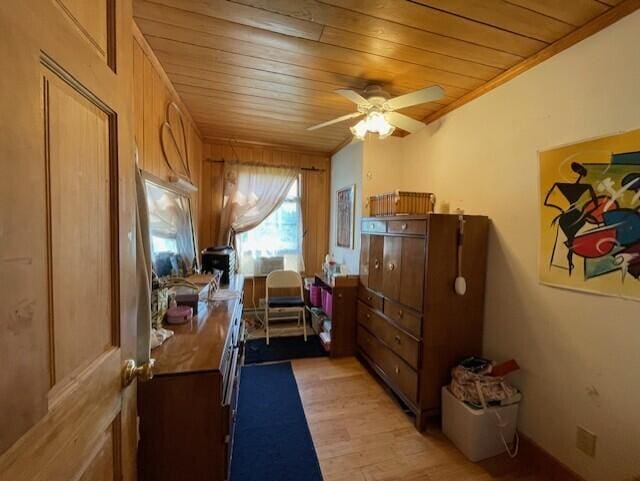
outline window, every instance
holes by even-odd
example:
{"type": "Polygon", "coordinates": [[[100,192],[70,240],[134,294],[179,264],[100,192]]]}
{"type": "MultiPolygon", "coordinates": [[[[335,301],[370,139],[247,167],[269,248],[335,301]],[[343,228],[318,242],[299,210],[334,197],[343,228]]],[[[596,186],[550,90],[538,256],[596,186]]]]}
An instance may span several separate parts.
{"type": "Polygon", "coordinates": [[[179,193],[146,179],[147,202],[148,206],[152,256],[154,270],[159,277],[171,276],[185,276],[191,273],[195,256],[195,251],[189,198],[185,195],[179,193]]]}
{"type": "Polygon", "coordinates": [[[274,270],[283,269],[302,271],[302,223],[301,219],[300,182],[296,179],[282,204],[259,225],[253,229],[237,236],[237,246],[241,272],[246,275],[265,275],[274,270]]]}

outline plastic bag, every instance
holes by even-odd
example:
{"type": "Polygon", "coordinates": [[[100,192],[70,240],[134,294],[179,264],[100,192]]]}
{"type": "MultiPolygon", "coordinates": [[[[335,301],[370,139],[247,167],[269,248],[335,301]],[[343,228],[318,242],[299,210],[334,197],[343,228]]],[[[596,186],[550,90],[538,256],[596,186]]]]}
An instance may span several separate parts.
{"type": "Polygon", "coordinates": [[[498,377],[489,375],[491,371],[492,363],[486,359],[478,358],[467,358],[452,370],[452,379],[450,389],[454,396],[458,399],[479,408],[483,406],[482,396],[487,404],[509,404],[520,400],[520,395],[519,391],[502,377],[498,377]]]}

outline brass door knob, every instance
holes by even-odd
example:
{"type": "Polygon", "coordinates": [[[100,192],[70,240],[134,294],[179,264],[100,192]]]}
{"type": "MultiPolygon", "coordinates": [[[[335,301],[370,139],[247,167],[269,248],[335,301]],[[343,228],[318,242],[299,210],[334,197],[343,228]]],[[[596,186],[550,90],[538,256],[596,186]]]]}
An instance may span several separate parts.
{"type": "Polygon", "coordinates": [[[375,259],[374,264],[374,269],[379,269],[380,265],[380,263],[378,259],[375,259]]]}
{"type": "Polygon", "coordinates": [[[393,271],[395,268],[395,264],[393,263],[389,263],[388,265],[388,269],[391,271],[393,271]]]}
{"type": "Polygon", "coordinates": [[[136,361],[132,359],[125,361],[122,373],[122,385],[125,387],[131,384],[136,377],[142,381],[150,381],[153,377],[153,371],[155,363],[155,359],[151,359],[146,363],[140,366],[137,366],[136,361]]]}

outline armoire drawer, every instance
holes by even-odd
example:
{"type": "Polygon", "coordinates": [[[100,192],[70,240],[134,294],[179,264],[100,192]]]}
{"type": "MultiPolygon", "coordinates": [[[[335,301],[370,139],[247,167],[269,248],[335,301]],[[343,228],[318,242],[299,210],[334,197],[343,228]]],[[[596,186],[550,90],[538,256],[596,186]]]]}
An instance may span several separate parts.
{"type": "Polygon", "coordinates": [[[384,310],[383,309],[383,298],[379,295],[361,285],[360,284],[358,292],[358,298],[363,302],[369,306],[380,311],[384,310]]]}
{"type": "Polygon", "coordinates": [[[398,233],[418,235],[426,235],[427,228],[427,224],[426,220],[395,220],[393,221],[389,221],[387,225],[387,232],[392,233],[398,233]]]}
{"type": "Polygon", "coordinates": [[[358,346],[371,360],[379,368],[383,371],[388,380],[394,388],[399,390],[410,402],[417,403],[418,379],[417,373],[399,357],[386,347],[363,327],[358,325],[357,338],[358,346]]]}
{"type": "Polygon", "coordinates": [[[363,220],[362,223],[362,229],[361,229],[363,233],[385,233],[387,230],[387,225],[386,221],[374,220],[363,220]]]}
{"type": "Polygon", "coordinates": [[[359,302],[358,311],[358,322],[365,327],[387,346],[416,370],[419,366],[419,359],[420,343],[404,332],[391,324],[381,316],[377,314],[370,308],[361,302],[359,302]]]}
{"type": "Polygon", "coordinates": [[[384,305],[384,314],[416,337],[422,337],[422,321],[419,316],[403,306],[392,301],[385,300],[384,305]]]}

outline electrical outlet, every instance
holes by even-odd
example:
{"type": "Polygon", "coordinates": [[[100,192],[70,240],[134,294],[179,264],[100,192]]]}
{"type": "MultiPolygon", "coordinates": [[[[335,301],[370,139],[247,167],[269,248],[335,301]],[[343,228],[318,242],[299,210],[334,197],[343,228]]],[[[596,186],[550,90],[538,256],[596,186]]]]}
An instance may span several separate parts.
{"type": "Polygon", "coordinates": [[[596,451],[596,443],[597,439],[597,435],[580,426],[577,427],[576,442],[576,447],[581,451],[587,455],[591,457],[595,457],[596,451]]]}

